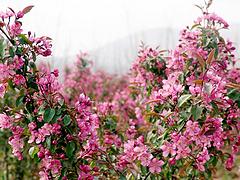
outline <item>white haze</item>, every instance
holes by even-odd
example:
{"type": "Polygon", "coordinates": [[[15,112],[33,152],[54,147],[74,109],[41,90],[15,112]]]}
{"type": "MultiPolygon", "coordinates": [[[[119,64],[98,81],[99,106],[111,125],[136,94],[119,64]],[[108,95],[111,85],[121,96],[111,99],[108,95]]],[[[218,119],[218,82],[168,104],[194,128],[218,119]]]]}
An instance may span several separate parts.
{"type": "MultiPolygon", "coordinates": [[[[26,6],[31,5],[35,6],[32,10],[24,19],[24,29],[34,31],[38,35],[47,35],[53,39],[53,65],[62,68],[64,65],[72,61],[77,53],[81,50],[90,53],[97,67],[104,69],[110,72],[115,72],[119,73],[126,72],[130,64],[135,58],[138,46],[141,41],[154,46],[160,45],[162,49],[173,48],[177,44],[179,30],[187,25],[190,25],[201,13],[199,9],[194,6],[194,4],[202,5],[205,0],[0,0],[0,6],[2,11],[9,7],[20,10],[26,6]]],[[[233,40],[239,50],[240,40],[240,15],[239,10],[240,4],[240,0],[214,0],[210,11],[214,11],[232,25],[229,31],[224,32],[225,36],[233,40]]]]}

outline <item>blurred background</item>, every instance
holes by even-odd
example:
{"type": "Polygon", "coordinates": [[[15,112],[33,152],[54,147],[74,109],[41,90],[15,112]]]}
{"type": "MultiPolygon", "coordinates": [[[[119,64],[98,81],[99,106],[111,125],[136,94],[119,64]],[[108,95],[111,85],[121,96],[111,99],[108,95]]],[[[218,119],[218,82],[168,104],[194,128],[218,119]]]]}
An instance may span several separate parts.
{"type": "MultiPolygon", "coordinates": [[[[160,46],[161,49],[172,49],[177,45],[179,31],[187,25],[191,25],[196,18],[201,15],[201,11],[194,4],[203,5],[205,0],[0,0],[0,5],[2,11],[9,7],[20,10],[29,5],[35,5],[34,9],[23,18],[24,29],[33,31],[38,35],[47,35],[53,39],[53,56],[50,61],[53,66],[63,70],[64,66],[73,63],[77,54],[81,51],[88,53],[95,65],[95,69],[103,69],[112,73],[123,73],[127,72],[132,62],[136,57],[138,48],[141,42],[147,45],[154,46],[160,46]]],[[[212,5],[209,10],[216,13],[225,19],[230,25],[229,30],[222,31],[225,37],[233,41],[240,53],[240,13],[238,13],[240,5],[240,0],[214,0],[212,5]]]]}

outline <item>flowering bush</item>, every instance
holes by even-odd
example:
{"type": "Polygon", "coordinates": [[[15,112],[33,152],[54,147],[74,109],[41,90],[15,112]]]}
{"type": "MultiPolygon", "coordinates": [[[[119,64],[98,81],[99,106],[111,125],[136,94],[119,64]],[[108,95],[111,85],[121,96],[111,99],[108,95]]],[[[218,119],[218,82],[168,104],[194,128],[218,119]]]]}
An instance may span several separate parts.
{"type": "MultiPolygon", "coordinates": [[[[13,154],[17,159],[15,165],[9,166],[9,159],[4,172],[8,180],[11,168],[19,172],[19,165],[29,165],[30,160],[32,165],[30,169],[9,177],[22,179],[35,175],[36,169],[41,180],[56,179],[92,179],[96,177],[100,179],[178,179],[185,178],[190,179],[203,178],[208,179],[214,176],[217,167],[224,165],[227,170],[231,170],[239,153],[240,139],[239,131],[240,127],[240,95],[240,70],[235,67],[236,60],[232,43],[224,40],[219,31],[228,28],[228,24],[215,14],[209,13],[207,9],[203,10],[203,16],[197,19],[194,26],[181,30],[179,44],[175,49],[170,51],[151,48],[143,45],[139,51],[139,55],[132,67],[128,76],[118,77],[102,72],[93,72],[84,54],[79,55],[74,69],[66,71],[64,83],[60,84],[58,80],[59,73],[57,69],[52,71],[45,66],[36,67],[36,57],[51,55],[51,39],[47,37],[37,37],[30,32],[24,34],[21,20],[33,7],[29,6],[18,12],[10,9],[6,12],[1,12],[0,28],[1,32],[0,49],[0,129],[0,137],[3,141],[7,139],[13,154]]],[[[4,144],[5,159],[9,158],[8,146],[4,144]]]]}
{"type": "Polygon", "coordinates": [[[79,93],[84,93],[90,97],[93,100],[97,102],[112,101],[115,92],[120,92],[123,88],[127,86],[126,77],[124,76],[111,75],[103,71],[95,71],[97,72],[92,71],[92,62],[88,58],[88,54],[84,53],[77,54],[77,59],[73,67],[66,67],[63,87],[62,88],[62,93],[65,97],[66,101],[67,99],[69,103],[74,103],[78,100],[79,93]]]}

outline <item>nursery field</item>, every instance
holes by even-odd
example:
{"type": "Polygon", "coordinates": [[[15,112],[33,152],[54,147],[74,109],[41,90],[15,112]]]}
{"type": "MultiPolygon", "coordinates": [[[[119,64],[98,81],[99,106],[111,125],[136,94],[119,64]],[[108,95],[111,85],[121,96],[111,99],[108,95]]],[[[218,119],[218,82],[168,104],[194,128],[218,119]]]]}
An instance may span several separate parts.
{"type": "Polygon", "coordinates": [[[27,16],[31,16],[33,6],[29,6],[20,11],[10,8],[0,12],[0,180],[28,180],[32,179],[49,180],[93,180],[118,179],[123,180],[198,179],[240,179],[240,70],[237,66],[239,59],[235,55],[238,50],[234,46],[232,41],[224,39],[221,33],[231,28],[223,18],[209,11],[210,3],[203,7],[199,7],[203,14],[179,32],[179,44],[173,49],[161,49],[157,47],[150,47],[143,43],[139,45],[138,55],[127,74],[123,75],[111,74],[104,71],[94,71],[91,56],[86,53],[79,53],[74,64],[66,66],[63,75],[63,81],[59,80],[60,74],[58,69],[53,69],[44,61],[45,57],[51,57],[54,40],[47,36],[39,36],[33,32],[23,28],[22,20],[27,16]]]}

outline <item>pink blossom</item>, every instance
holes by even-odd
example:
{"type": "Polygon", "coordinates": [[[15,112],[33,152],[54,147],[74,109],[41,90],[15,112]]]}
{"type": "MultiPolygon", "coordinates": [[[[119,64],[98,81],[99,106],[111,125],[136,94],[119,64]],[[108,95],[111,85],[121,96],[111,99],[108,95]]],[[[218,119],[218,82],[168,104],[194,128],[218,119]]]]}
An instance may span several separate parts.
{"type": "Polygon", "coordinates": [[[10,117],[4,114],[0,114],[0,128],[3,129],[7,129],[11,128],[12,124],[12,121],[10,117]]]}
{"type": "Polygon", "coordinates": [[[22,26],[20,22],[16,21],[13,25],[10,26],[9,32],[12,37],[16,36],[22,33],[23,29],[22,31],[21,26],[22,26]]]}
{"type": "Polygon", "coordinates": [[[15,68],[18,69],[20,69],[24,64],[23,58],[21,56],[15,55],[13,59],[13,63],[15,68]]]}
{"type": "Polygon", "coordinates": [[[159,148],[161,148],[163,152],[163,156],[166,157],[170,154],[170,155],[174,156],[176,153],[176,146],[175,145],[168,142],[166,142],[159,148]]]}
{"type": "Polygon", "coordinates": [[[41,164],[42,168],[46,170],[47,172],[51,171],[52,174],[59,174],[61,170],[62,167],[61,162],[60,160],[54,159],[50,156],[45,156],[42,160],[41,164]]]}
{"type": "Polygon", "coordinates": [[[41,171],[39,172],[40,180],[49,180],[48,175],[49,174],[45,171],[41,171]]]}
{"type": "Polygon", "coordinates": [[[153,159],[152,159],[150,164],[149,165],[149,171],[152,173],[157,173],[161,172],[161,168],[164,163],[162,160],[157,160],[159,159],[155,158],[153,159]]]}
{"type": "Polygon", "coordinates": [[[24,142],[22,138],[21,137],[21,136],[23,132],[23,128],[19,126],[16,126],[11,128],[13,133],[13,134],[9,139],[9,143],[12,147],[12,152],[14,155],[15,156],[20,160],[22,160],[23,159],[22,152],[21,152],[24,146],[24,142]]]}
{"type": "Polygon", "coordinates": [[[200,152],[197,156],[196,162],[197,168],[201,171],[205,171],[205,169],[204,165],[210,158],[210,156],[209,156],[207,148],[205,147],[202,152],[200,152]]]}
{"type": "Polygon", "coordinates": [[[89,166],[87,165],[80,165],[80,173],[78,179],[79,180],[93,180],[94,179],[92,175],[90,173],[91,170],[89,166]]]}
{"type": "Polygon", "coordinates": [[[23,85],[25,83],[25,79],[24,76],[17,74],[14,76],[14,83],[17,85],[23,85]]]}
{"type": "Polygon", "coordinates": [[[5,94],[5,90],[6,90],[5,84],[0,84],[0,97],[3,98],[5,94]]]}
{"type": "Polygon", "coordinates": [[[234,159],[232,155],[231,154],[225,163],[226,169],[230,171],[231,170],[232,170],[234,163],[234,159]]]}

